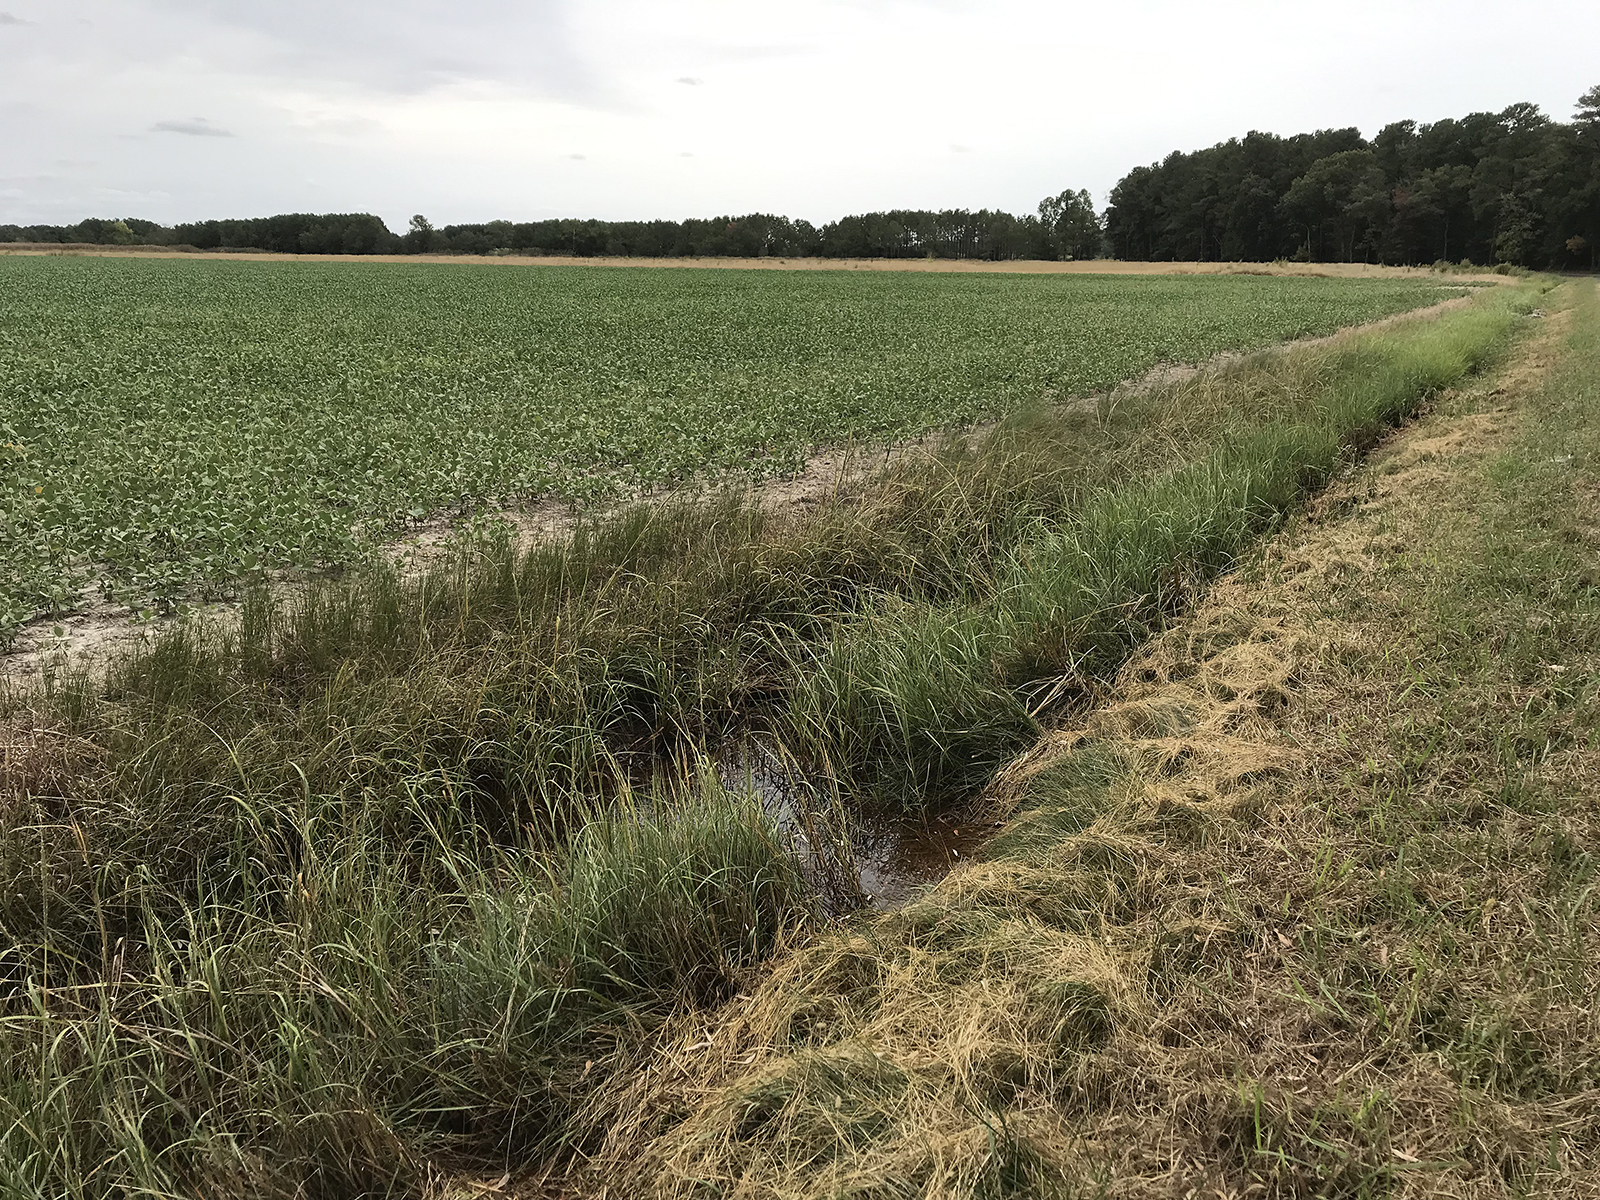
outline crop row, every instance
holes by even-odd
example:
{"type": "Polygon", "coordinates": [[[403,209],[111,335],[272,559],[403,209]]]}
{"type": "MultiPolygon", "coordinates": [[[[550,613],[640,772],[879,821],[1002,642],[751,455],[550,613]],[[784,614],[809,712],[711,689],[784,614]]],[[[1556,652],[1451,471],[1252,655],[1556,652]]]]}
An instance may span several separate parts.
{"type": "Polygon", "coordinates": [[[88,583],[136,603],[169,599],[258,570],[344,565],[364,559],[408,521],[554,495],[581,501],[659,486],[703,473],[782,473],[823,443],[892,439],[1007,413],[1111,384],[1154,366],[1331,330],[1439,299],[1428,281],[1231,277],[1183,278],[475,267],[8,258],[0,272],[0,633],[42,612],[69,607],[88,583]]]}

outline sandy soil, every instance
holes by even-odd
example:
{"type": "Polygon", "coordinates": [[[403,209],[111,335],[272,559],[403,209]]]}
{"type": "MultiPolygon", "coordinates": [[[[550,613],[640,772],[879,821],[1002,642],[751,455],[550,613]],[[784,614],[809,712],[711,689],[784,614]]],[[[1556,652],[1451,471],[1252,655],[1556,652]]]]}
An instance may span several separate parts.
{"type": "MultiPolygon", "coordinates": [[[[350,256],[233,251],[178,251],[156,247],[116,247],[70,244],[0,243],[0,255],[164,258],[247,261],[362,262],[455,264],[485,266],[529,265],[817,271],[846,270],[959,273],[1166,275],[1255,275],[1354,278],[1411,278],[1437,275],[1427,267],[1396,267],[1359,263],[1132,262],[1116,260],[1060,262],[1032,260],[993,262],[972,260],[918,259],[751,258],[714,257],[678,258],[538,256],[514,255],[491,256],[439,254],[350,256]]],[[[1454,281],[1502,281],[1506,277],[1487,272],[1448,275],[1454,281]]]]}

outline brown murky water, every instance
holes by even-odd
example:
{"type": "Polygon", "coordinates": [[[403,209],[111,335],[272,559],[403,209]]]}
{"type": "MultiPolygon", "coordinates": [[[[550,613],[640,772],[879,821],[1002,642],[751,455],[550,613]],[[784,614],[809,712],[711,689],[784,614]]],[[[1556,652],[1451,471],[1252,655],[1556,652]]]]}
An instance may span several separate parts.
{"type": "Polygon", "coordinates": [[[755,793],[779,827],[793,838],[810,874],[831,906],[842,911],[863,906],[887,910],[903,906],[973,855],[997,825],[973,820],[960,813],[910,814],[896,811],[838,812],[842,806],[817,801],[807,780],[765,741],[749,740],[721,754],[717,765],[725,787],[755,793]]]}
{"type": "Polygon", "coordinates": [[[867,824],[866,836],[855,845],[858,883],[865,903],[876,908],[899,908],[975,853],[997,826],[949,817],[884,819],[867,824]]]}

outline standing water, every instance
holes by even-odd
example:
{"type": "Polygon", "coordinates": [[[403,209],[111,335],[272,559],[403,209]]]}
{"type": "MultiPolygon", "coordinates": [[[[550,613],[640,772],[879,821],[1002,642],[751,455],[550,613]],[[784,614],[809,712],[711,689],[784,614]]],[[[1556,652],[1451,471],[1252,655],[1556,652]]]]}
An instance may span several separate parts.
{"type": "Polygon", "coordinates": [[[956,814],[927,815],[883,810],[845,811],[835,802],[825,811],[816,802],[816,791],[797,775],[795,767],[766,741],[750,738],[723,754],[717,764],[724,787],[754,794],[780,829],[792,838],[813,881],[838,912],[860,907],[892,909],[905,905],[974,854],[998,826],[956,814]]]}

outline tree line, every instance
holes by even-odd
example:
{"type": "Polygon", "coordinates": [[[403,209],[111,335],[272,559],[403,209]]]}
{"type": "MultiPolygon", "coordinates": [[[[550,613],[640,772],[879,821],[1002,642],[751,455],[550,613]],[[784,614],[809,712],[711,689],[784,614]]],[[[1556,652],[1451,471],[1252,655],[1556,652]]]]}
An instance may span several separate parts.
{"type": "Polygon", "coordinates": [[[199,250],[232,249],[293,253],[368,254],[396,252],[400,242],[379,217],[369,214],[283,214],[269,217],[204,221],[167,226],[141,219],[88,219],[70,226],[35,226],[0,225],[0,242],[23,243],[185,247],[199,250]]]}
{"type": "Polygon", "coordinates": [[[164,226],[149,221],[90,219],[71,226],[0,226],[0,242],[114,245],[182,246],[201,250],[230,249],[296,253],[367,254],[467,254],[522,253],[548,255],[648,257],[738,256],[743,257],[930,257],[997,260],[1023,258],[1091,258],[1102,252],[1101,222],[1087,191],[1068,192],[1043,200],[1037,213],[1019,217],[993,210],[897,211],[849,216],[818,228],[807,221],[760,213],[709,219],[630,221],[575,219],[447,225],[437,229],[424,216],[413,217],[405,234],[397,234],[372,214],[287,214],[264,218],[207,221],[164,226]]]}
{"type": "Polygon", "coordinates": [[[822,225],[765,213],[707,219],[635,221],[575,219],[447,225],[437,228],[420,215],[400,234],[372,214],[301,214],[163,225],[143,220],[89,219],[72,226],[0,226],[0,242],[112,244],[338,254],[421,253],[663,257],[925,257],[984,260],[1117,258],[1135,260],[1324,261],[1509,263],[1536,268],[1595,268],[1600,262],[1600,92],[1599,85],[1580,98],[1573,122],[1552,121],[1531,103],[1430,123],[1394,122],[1367,141],[1355,127],[1284,136],[1258,132],[1133,170],[1117,183],[1102,216],[1086,191],[1062,191],[1021,217],[997,210],[896,210],[853,215],[822,225]]]}
{"type": "Polygon", "coordinates": [[[1552,121],[1531,103],[1429,123],[1395,121],[1366,141],[1354,127],[1283,137],[1257,131],[1193,153],[1173,153],[1161,162],[1129,172],[1112,191],[1105,224],[1109,248],[1116,257],[1143,260],[1262,261],[1280,258],[1408,264],[1466,260],[1541,268],[1595,268],[1600,252],[1600,86],[1582,96],[1571,123],[1552,121]]]}

